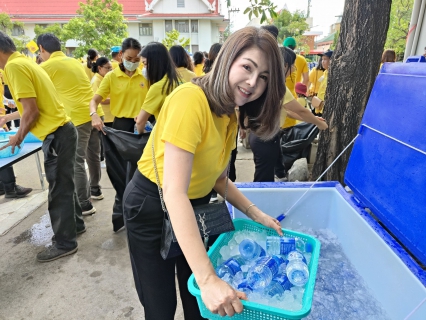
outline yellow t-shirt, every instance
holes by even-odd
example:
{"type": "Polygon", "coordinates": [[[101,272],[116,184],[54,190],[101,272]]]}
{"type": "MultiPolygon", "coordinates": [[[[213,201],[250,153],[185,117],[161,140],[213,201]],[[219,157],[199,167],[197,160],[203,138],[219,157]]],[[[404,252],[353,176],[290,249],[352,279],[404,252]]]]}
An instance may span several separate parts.
{"type": "Polygon", "coordinates": [[[234,112],[230,115],[217,116],[211,111],[206,97],[202,89],[193,83],[185,83],[177,88],[167,97],[159,117],[138,165],[140,172],[154,183],[156,181],[152,158],[152,141],[155,136],[154,145],[156,160],[160,181],[162,185],[163,177],[164,150],[165,142],[170,143],[195,155],[194,156],[188,195],[189,199],[200,198],[207,195],[213,188],[217,179],[229,163],[231,152],[235,147],[235,142],[237,131],[237,120],[234,112]]]}
{"type": "Polygon", "coordinates": [[[141,108],[143,110],[155,116],[156,120],[158,117],[160,112],[167,95],[166,90],[167,92],[168,81],[167,74],[161,80],[151,85],[141,108]],[[164,90],[162,89],[165,85],[164,90]]]}
{"type": "Polygon", "coordinates": [[[46,136],[54,132],[60,127],[72,120],[66,114],[65,109],[58,95],[54,85],[48,75],[41,67],[18,52],[14,52],[9,58],[4,71],[8,81],[9,88],[17,106],[18,111],[21,117],[24,111],[19,99],[26,98],[36,98],[36,102],[39,110],[39,116],[34,125],[30,130],[39,140],[44,140],[46,136]]]}
{"type": "Polygon", "coordinates": [[[309,80],[311,84],[310,87],[309,91],[312,93],[318,93],[319,88],[321,83],[319,80],[324,73],[324,71],[323,70],[319,70],[315,68],[311,70],[311,71],[309,74],[309,80]]]}
{"type": "Polygon", "coordinates": [[[181,68],[176,68],[176,70],[180,79],[185,83],[186,82],[191,82],[191,81],[196,75],[195,73],[183,67],[179,67],[181,68]]]}
{"type": "Polygon", "coordinates": [[[203,75],[203,68],[205,66],[201,63],[202,64],[198,64],[194,66],[194,72],[196,76],[200,76],[203,75]]]}
{"type": "Polygon", "coordinates": [[[119,62],[113,59],[109,62],[111,62],[112,68],[113,70],[119,66],[119,62]]]}
{"type": "Polygon", "coordinates": [[[82,65],[87,76],[89,80],[89,81],[93,78],[94,74],[91,69],[87,67],[87,62],[83,62],[82,65]]]}
{"type": "MultiPolygon", "coordinates": [[[[101,112],[104,116],[104,121],[105,123],[109,123],[113,122],[114,118],[114,117],[111,113],[109,104],[107,105],[99,104],[97,110],[98,116],[101,112]]],[[[91,86],[94,93],[96,93],[96,92],[100,85],[103,79],[103,78],[99,73],[95,73],[95,74],[91,81],[91,86]]]]}
{"type": "MultiPolygon", "coordinates": [[[[326,70],[323,75],[320,79],[320,85],[317,97],[323,101],[325,101],[325,95],[327,86],[328,76],[328,70],[326,70]]],[[[317,112],[322,113],[323,109],[322,107],[321,109],[317,110],[317,112]]]]}
{"type": "MultiPolygon", "coordinates": [[[[68,115],[71,119],[74,125],[78,126],[91,121],[89,106],[90,102],[93,97],[93,91],[89,81],[78,61],[72,58],[68,57],[61,51],[57,51],[52,53],[49,59],[40,65],[47,73],[51,79],[62,102],[68,115]]],[[[101,108],[97,113],[101,116],[104,114],[101,108]]]]}
{"type": "Polygon", "coordinates": [[[285,111],[284,105],[292,101],[294,98],[291,92],[287,87],[286,90],[284,98],[281,109],[280,118],[280,124],[281,128],[284,128],[287,120],[288,119],[286,109],[285,111]]]}
{"type": "Polygon", "coordinates": [[[96,93],[101,96],[103,100],[110,96],[110,109],[111,113],[114,117],[125,118],[133,118],[138,115],[143,104],[148,90],[148,85],[147,81],[143,76],[139,68],[136,69],[134,74],[130,77],[118,68],[117,68],[105,75],[96,93]]]}
{"type": "Polygon", "coordinates": [[[301,82],[302,78],[302,73],[308,72],[309,70],[308,65],[305,58],[303,56],[297,55],[296,56],[295,64],[296,70],[289,75],[286,79],[286,87],[289,88],[295,98],[297,98],[297,95],[295,91],[295,85],[297,82],[301,82]]]}

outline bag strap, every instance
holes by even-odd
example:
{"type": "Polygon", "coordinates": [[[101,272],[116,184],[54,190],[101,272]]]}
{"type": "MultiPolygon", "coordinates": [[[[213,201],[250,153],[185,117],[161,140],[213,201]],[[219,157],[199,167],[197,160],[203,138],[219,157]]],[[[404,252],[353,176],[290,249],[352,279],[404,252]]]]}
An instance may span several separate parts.
{"type": "MultiPolygon", "coordinates": [[[[152,142],[151,146],[152,150],[152,157],[154,168],[156,179],[158,189],[162,207],[163,211],[167,214],[169,221],[171,220],[164,202],[162,190],[160,186],[160,181],[157,168],[155,154],[154,146],[155,136],[155,130],[157,126],[154,126],[154,127],[151,133],[152,137],[152,142]]],[[[229,161],[227,168],[227,177],[226,182],[225,195],[224,199],[226,202],[228,188],[228,184],[230,168],[230,163],[229,161]]]]}

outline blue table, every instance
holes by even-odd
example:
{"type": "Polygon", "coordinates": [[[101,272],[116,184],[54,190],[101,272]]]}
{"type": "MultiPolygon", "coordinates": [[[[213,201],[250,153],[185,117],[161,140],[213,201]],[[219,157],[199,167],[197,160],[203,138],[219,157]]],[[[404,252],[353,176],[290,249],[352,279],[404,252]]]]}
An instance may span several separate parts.
{"type": "Polygon", "coordinates": [[[42,142],[37,142],[35,143],[25,143],[20,153],[14,156],[6,158],[0,158],[0,170],[4,169],[28,157],[29,156],[34,154],[35,156],[39,177],[42,189],[45,190],[44,175],[42,170],[39,156],[38,152],[41,150],[42,142]]]}

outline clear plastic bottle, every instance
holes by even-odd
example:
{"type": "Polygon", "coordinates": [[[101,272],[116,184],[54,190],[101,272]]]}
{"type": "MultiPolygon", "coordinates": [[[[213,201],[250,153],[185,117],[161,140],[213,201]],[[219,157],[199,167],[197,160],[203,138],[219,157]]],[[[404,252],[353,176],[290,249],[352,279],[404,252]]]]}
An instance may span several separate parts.
{"type": "Polygon", "coordinates": [[[279,283],[273,280],[265,289],[264,294],[269,295],[267,296],[273,297],[277,295],[281,296],[282,295],[283,295],[285,290],[283,288],[279,283]]]}
{"type": "Polygon", "coordinates": [[[256,259],[260,257],[265,256],[265,251],[257,242],[250,239],[245,239],[240,243],[239,248],[240,256],[249,261],[256,259]]]}
{"type": "Polygon", "coordinates": [[[296,250],[296,245],[295,238],[282,237],[274,236],[268,236],[266,240],[266,250],[268,255],[285,255],[292,251],[296,250]]]}
{"type": "Polygon", "coordinates": [[[246,280],[242,282],[235,288],[239,291],[243,292],[247,295],[251,294],[253,292],[253,288],[249,285],[247,281],[246,280]]]}
{"type": "Polygon", "coordinates": [[[147,121],[146,125],[145,126],[145,132],[151,132],[153,128],[153,126],[150,121],[147,121]]]}
{"type": "Polygon", "coordinates": [[[247,276],[247,280],[250,286],[255,290],[263,289],[267,287],[270,283],[275,275],[279,274],[280,266],[285,262],[283,258],[279,256],[267,256],[258,260],[256,264],[250,269],[247,276]]]}
{"type": "Polygon", "coordinates": [[[308,282],[309,278],[309,271],[307,265],[300,259],[296,259],[289,261],[289,262],[286,268],[286,273],[289,280],[293,285],[298,286],[303,286],[308,282]]]}
{"type": "Polygon", "coordinates": [[[298,259],[302,260],[306,265],[307,263],[307,261],[304,255],[299,251],[296,250],[294,251],[289,252],[287,256],[287,259],[290,263],[290,261],[298,259]]]}
{"type": "Polygon", "coordinates": [[[220,266],[216,268],[216,273],[218,277],[223,278],[226,274],[230,274],[233,278],[237,273],[242,271],[241,266],[245,264],[245,260],[241,257],[240,256],[236,256],[231,258],[226,261],[220,266]]]}
{"type": "Polygon", "coordinates": [[[284,290],[290,290],[293,285],[289,280],[286,274],[282,274],[273,278],[273,282],[274,281],[278,283],[279,283],[284,290]]]}
{"type": "Polygon", "coordinates": [[[296,250],[298,250],[302,252],[312,252],[313,248],[312,249],[312,244],[309,243],[299,238],[296,238],[296,250]]]}

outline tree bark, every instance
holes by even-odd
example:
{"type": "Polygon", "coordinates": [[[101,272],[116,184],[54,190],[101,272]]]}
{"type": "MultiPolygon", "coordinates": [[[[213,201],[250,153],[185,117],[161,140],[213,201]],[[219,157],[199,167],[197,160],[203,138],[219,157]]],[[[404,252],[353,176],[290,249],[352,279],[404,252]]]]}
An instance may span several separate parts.
{"type": "MultiPolygon", "coordinates": [[[[329,125],[329,130],[321,132],[316,159],[312,174],[313,181],[317,179],[356,135],[373,85],[377,75],[389,25],[391,5],[392,0],[373,1],[369,0],[346,0],[343,15],[339,39],[332,58],[328,79],[323,116],[329,125]]],[[[343,183],[345,170],[350,156],[351,147],[342,156],[333,166],[324,177],[323,180],[336,180],[343,183]]]]}

